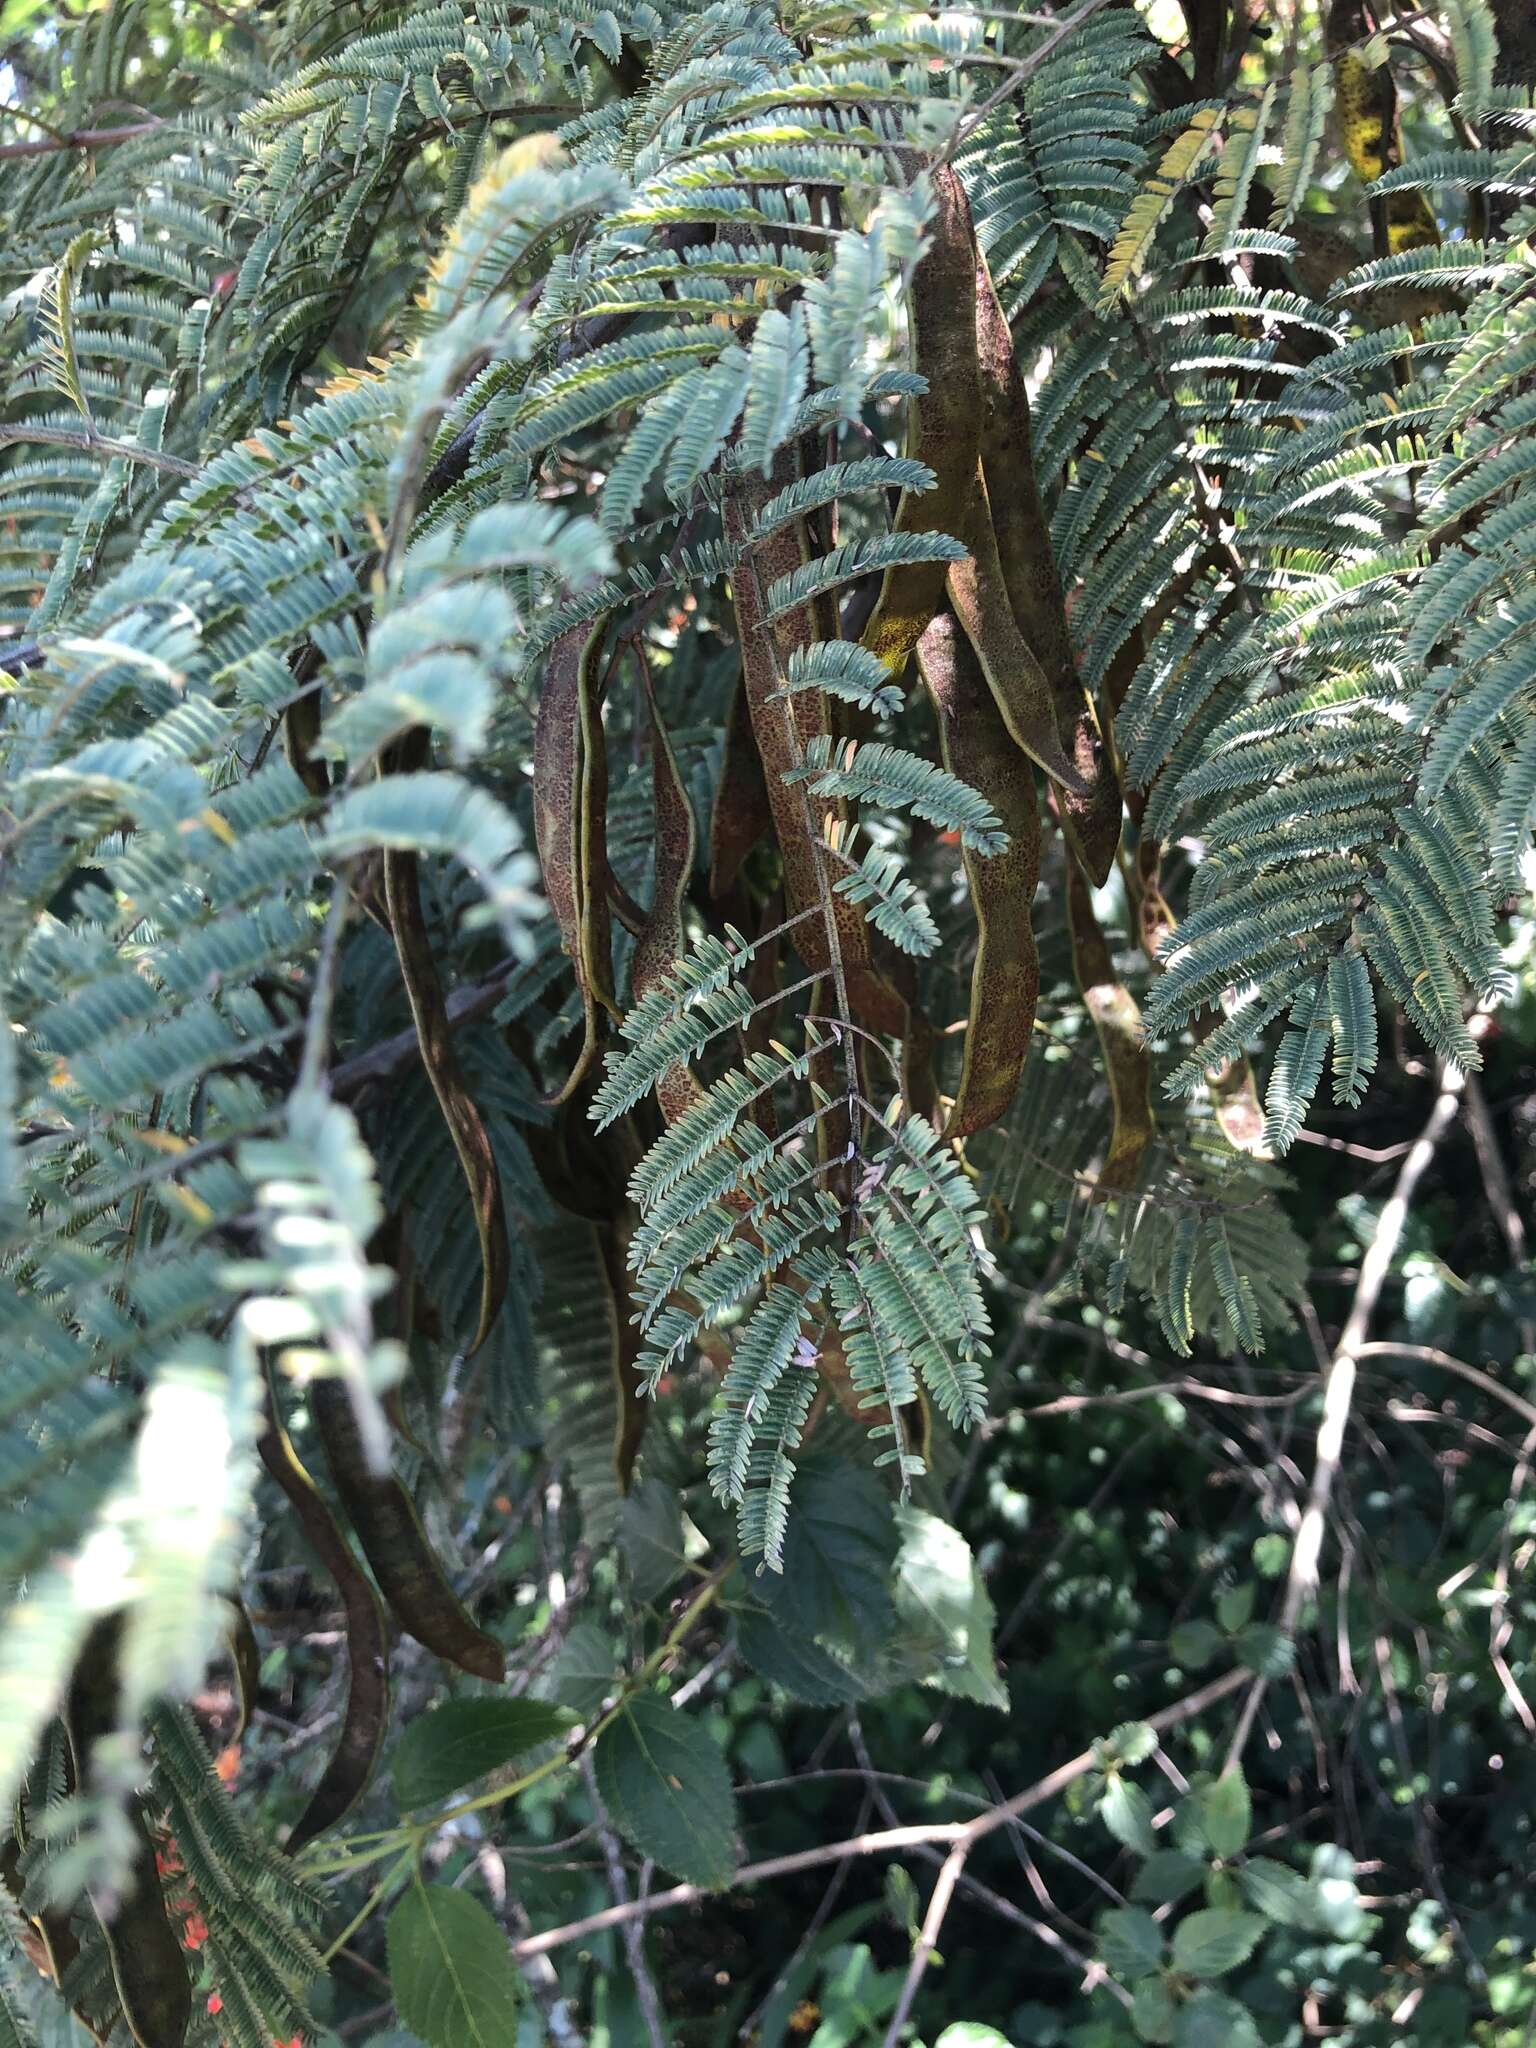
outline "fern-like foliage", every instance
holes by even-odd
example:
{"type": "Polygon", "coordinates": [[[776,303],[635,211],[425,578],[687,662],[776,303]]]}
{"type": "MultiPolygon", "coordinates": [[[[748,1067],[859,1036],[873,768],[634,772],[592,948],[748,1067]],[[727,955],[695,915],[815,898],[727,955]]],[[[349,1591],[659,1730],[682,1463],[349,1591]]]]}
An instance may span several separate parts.
{"type": "MultiPolygon", "coordinates": [[[[124,0],[37,52],[47,122],[0,158],[6,367],[0,375],[1,1202],[0,1783],[35,1773],[91,1632],[122,1612],[110,1780],[75,1865],[94,1882],[119,1818],[146,1811],[140,1731],[197,1891],[222,1915],[218,1967],[240,2048],[300,2026],[307,1909],[211,1799],[183,1713],[237,1586],[260,1457],[309,1506],[283,1426],[293,1383],[346,1394],[328,1443],[336,1496],[389,1596],[361,1501],[380,1488],[415,1533],[389,1418],[409,1365],[429,1397],[472,1383],[498,1428],[547,1441],[599,1543],[615,1529],[646,1429],[637,1394],[703,1368],[719,1376],[704,1461],[748,1558],[782,1569],[796,1452],[833,1403],[900,1489],[985,1411],[995,1220],[1031,1204],[1077,1245],[1076,1283],[1154,1301],[1171,1347],[1257,1348],[1301,1286],[1277,1167],[1321,1088],[1360,1100],[1389,1005],[1443,1058],[1476,1065],[1475,1011],[1502,996],[1501,905],[1526,872],[1536,813],[1531,109],[1496,73],[1496,26],[1481,0],[1445,9],[1454,82],[1433,147],[1403,161],[1390,120],[1329,140],[1376,73],[1349,39],[1255,52],[1231,78],[1191,77],[1130,7],[850,15],[769,5],[279,7],[223,21],[193,87],[172,73],[159,14],[124,0]],[[259,1927],[230,1917],[236,1882],[264,1901],[259,1927]]],[[[466,1670],[498,1672],[500,1647],[458,1615],[466,1670]]],[[[105,1949],[75,2003],[109,2017],[105,1949]]],[[[365,1584],[349,1624],[383,1631],[365,1584]]]]}

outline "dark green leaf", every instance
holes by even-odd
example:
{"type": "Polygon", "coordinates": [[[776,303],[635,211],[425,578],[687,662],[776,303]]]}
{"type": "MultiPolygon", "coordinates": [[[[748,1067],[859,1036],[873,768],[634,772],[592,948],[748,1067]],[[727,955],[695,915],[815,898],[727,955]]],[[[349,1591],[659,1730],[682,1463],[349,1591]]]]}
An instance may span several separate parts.
{"type": "Polygon", "coordinates": [[[1156,2044],[1166,2044],[1172,2040],[1176,2014],[1176,2007],[1172,1992],[1165,1978],[1161,1976],[1150,1976],[1142,1979],[1136,1986],[1131,2011],[1132,2023],[1140,2040],[1156,2044]]]}
{"type": "Polygon", "coordinates": [[[1169,1649],[1174,1661],[1185,1669],[1200,1669],[1206,1664],[1221,1646],[1222,1635],[1210,1621],[1201,1619],[1179,1624],[1169,1636],[1169,1649]]]}
{"type": "Polygon", "coordinates": [[[1221,1629],[1229,1635],[1237,1633],[1251,1618],[1254,1602],[1255,1589],[1251,1581],[1227,1589],[1218,1595],[1216,1602],[1216,1616],[1221,1629]]]}
{"type": "Polygon", "coordinates": [[[1173,1967],[1190,1976],[1207,1978],[1221,1975],[1248,1959],[1265,1930],[1265,1920],[1259,1915],[1231,1909],[1207,1908],[1188,1915],[1174,1930],[1172,1947],[1173,1967]]]}
{"type": "Polygon", "coordinates": [[[1100,1817],[1116,1839],[1139,1854],[1150,1855],[1155,1850],[1156,1842],[1152,1827],[1153,1811],[1151,1802],[1145,1792],[1121,1773],[1115,1773],[1108,1781],[1098,1809],[1100,1817]]]}
{"type": "Polygon", "coordinates": [[[747,1663],[764,1678],[781,1687],[793,1697],[814,1705],[837,1706],[850,1704],[868,1696],[868,1688],[857,1673],[809,1638],[794,1635],[781,1628],[773,1614],[752,1608],[741,1616],[738,1633],[738,1646],[747,1663]]]}
{"type": "Polygon", "coordinates": [[[1250,2015],[1236,2000],[1208,1988],[1202,1988],[1184,2005],[1179,2014],[1172,2037],[1173,2048],[1261,2048],[1261,2038],[1250,2015]]]}
{"type": "Polygon", "coordinates": [[[682,1506],[675,1489],[656,1479],[644,1478],[635,1483],[622,1506],[619,1523],[619,1541],[629,1569],[635,1600],[647,1605],[669,1589],[684,1569],[682,1506]]]}
{"type": "Polygon", "coordinates": [[[410,1724],[395,1751],[392,1772],[397,1798],[405,1811],[428,1806],[561,1736],[571,1724],[571,1715],[561,1707],[529,1698],[477,1698],[449,1702],[410,1724]]]}
{"type": "Polygon", "coordinates": [[[548,1673],[543,1687],[550,1697],[583,1719],[590,1718],[618,1685],[619,1662],[616,1651],[601,1629],[593,1622],[579,1622],[572,1629],[548,1673]]]}
{"type": "Polygon", "coordinates": [[[1161,1929],[1150,1913],[1139,1907],[1114,1908],[1103,1915],[1098,1924],[1102,1957],[1107,1968],[1117,1977],[1132,1981],[1159,1969],[1163,1964],[1165,1943],[1161,1929]]]}
{"type": "Polygon", "coordinates": [[[843,1460],[804,1460],[794,1480],[783,1575],[759,1579],[758,1588],[786,1627],[813,1637],[827,1636],[856,1645],[886,1646],[896,1621],[888,1586],[899,1540],[889,1498],[877,1474],[843,1460]]]}
{"type": "Polygon", "coordinates": [[[720,1751],[701,1724],[648,1694],[633,1700],[601,1736],[593,1752],[599,1790],[617,1826],[634,1847],[672,1873],[701,1886],[715,1888],[728,1884],[736,1862],[734,1793],[720,1751]]]}
{"type": "Polygon", "coordinates": [[[1263,1677],[1272,1679],[1284,1676],[1291,1669],[1295,1656],[1295,1642],[1279,1628],[1268,1624],[1254,1624],[1243,1629],[1236,1638],[1235,1647],[1240,1662],[1248,1669],[1263,1677]]]}
{"type": "Polygon", "coordinates": [[[390,1987],[400,2019],[431,2048],[503,2048],[516,2037],[519,2020],[518,1979],[505,1936],[484,1904],[467,1893],[443,1885],[415,1885],[396,1906],[388,1921],[387,1942],[390,1987]]]}
{"type": "Polygon", "coordinates": [[[1156,1904],[1175,1902],[1192,1890],[1200,1881],[1206,1866],[1194,1857],[1175,1849],[1159,1849],[1147,1859],[1133,1882],[1130,1895],[1135,1900],[1156,1904]]]}

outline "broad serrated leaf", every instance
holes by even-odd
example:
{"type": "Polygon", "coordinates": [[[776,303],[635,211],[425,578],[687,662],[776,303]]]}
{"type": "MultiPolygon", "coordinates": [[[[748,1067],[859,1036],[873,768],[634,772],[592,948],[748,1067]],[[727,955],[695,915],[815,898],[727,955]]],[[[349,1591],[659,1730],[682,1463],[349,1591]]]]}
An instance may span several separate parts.
{"type": "Polygon", "coordinates": [[[1110,1777],[1098,1807],[1099,1816],[1116,1839],[1139,1854],[1150,1855],[1156,1846],[1152,1825],[1153,1814],[1152,1803],[1141,1787],[1118,1772],[1110,1777]]]}
{"type": "Polygon", "coordinates": [[[791,1696],[812,1705],[843,1706],[867,1697],[870,1689],[856,1669],[845,1665],[812,1639],[780,1627],[773,1615],[753,1608],[742,1616],[738,1630],[738,1646],[745,1661],[762,1677],[783,1688],[791,1696]]]}
{"type": "Polygon", "coordinates": [[[1132,1981],[1158,1970],[1162,1966],[1165,1948],[1164,1934],[1153,1916],[1141,1907],[1129,1906],[1114,1909],[1104,1914],[1098,1923],[1101,1955],[1106,1966],[1115,1976],[1132,1981]]]}
{"type": "Polygon", "coordinates": [[[519,1981],[506,1938],[485,1905],[467,1893],[444,1885],[417,1885],[397,1904],[388,1921],[387,1938],[390,1990],[401,2020],[430,2048],[502,2048],[517,2035],[519,2023],[519,1981]]]}
{"type": "Polygon", "coordinates": [[[1177,2009],[1172,1990],[1163,1976],[1144,1977],[1136,1986],[1131,2007],[1132,2024],[1140,2040],[1155,2044],[1165,2044],[1172,2041],[1177,2009]]]}
{"type": "Polygon", "coordinates": [[[1239,1764],[1234,1766],[1212,1782],[1195,1785],[1181,1807],[1179,1817],[1181,1830],[1187,1825],[1215,1855],[1225,1858],[1240,1853],[1252,1828],[1251,1796],[1239,1764]]]}
{"type": "Polygon", "coordinates": [[[675,1875],[706,1888],[718,1889],[728,1884],[736,1863],[735,1800],[728,1771],[719,1750],[702,1725],[653,1696],[643,1695],[630,1702],[599,1738],[593,1754],[599,1790],[617,1826],[634,1848],[675,1875]]]}
{"type": "Polygon", "coordinates": [[[1157,1849],[1146,1861],[1137,1873],[1130,1890],[1131,1900],[1153,1904],[1175,1903],[1199,1885],[1207,1866],[1195,1857],[1176,1849],[1157,1849]]]}
{"type": "Polygon", "coordinates": [[[1209,1620],[1197,1619],[1176,1625],[1169,1637],[1169,1650],[1175,1662],[1186,1670],[1201,1669],[1222,1646],[1221,1632],[1209,1620]]]}
{"type": "Polygon", "coordinates": [[[401,1808],[412,1810],[434,1804],[489,1773],[527,1755],[564,1734],[573,1718],[563,1707],[527,1698],[479,1698],[447,1702],[409,1725],[395,1751],[391,1773],[401,1808]]]}
{"type": "Polygon", "coordinates": [[[685,1566],[681,1502],[675,1490],[657,1479],[646,1478],[635,1483],[621,1508],[619,1522],[619,1543],[628,1568],[634,1597],[644,1605],[654,1601],[674,1583],[685,1566]]]}
{"type": "Polygon", "coordinates": [[[1200,1990],[1181,2008],[1172,2037],[1172,2048],[1261,2048],[1261,2038],[1251,2016],[1237,2000],[1206,1987],[1200,1990]]]}
{"type": "Polygon", "coordinates": [[[1172,1940],[1172,1963],[1181,1973],[1198,1978],[1211,1978],[1222,1975],[1248,1959],[1265,1931],[1266,1922],[1260,1915],[1232,1909],[1204,1908],[1191,1914],[1176,1926],[1172,1940]]]}
{"type": "Polygon", "coordinates": [[[1238,1880],[1243,1894],[1252,1908],[1277,1924],[1304,1929],[1320,1925],[1320,1902],[1312,1884],[1297,1872],[1273,1859],[1257,1857],[1245,1861],[1238,1873],[1238,1880]]]}
{"type": "Polygon", "coordinates": [[[1291,1668],[1295,1659],[1295,1641],[1279,1627],[1268,1624],[1252,1624],[1242,1630],[1235,1640],[1234,1646],[1240,1662],[1248,1669],[1263,1677],[1272,1679],[1284,1676],[1291,1668]]]}
{"type": "Polygon", "coordinates": [[[760,1589],[784,1628],[848,1643],[884,1647],[896,1621],[888,1582],[899,1542],[890,1500],[876,1475],[839,1460],[804,1460],[793,1483],[783,1577],[761,1583],[760,1589]]]}
{"type": "Polygon", "coordinates": [[[549,1697],[581,1718],[589,1718],[618,1687],[621,1667],[617,1651],[600,1628],[593,1622],[579,1622],[572,1628],[544,1680],[542,1689],[549,1697]]]}
{"type": "Polygon", "coordinates": [[[909,1505],[896,1510],[901,1537],[895,1592],[897,1611],[916,1641],[929,1645],[935,1662],[927,1681],[946,1691],[1001,1709],[1008,1707],[1008,1693],[995,1669],[991,1647],[995,1613],[968,1544],[959,1532],[936,1516],[909,1505]]]}

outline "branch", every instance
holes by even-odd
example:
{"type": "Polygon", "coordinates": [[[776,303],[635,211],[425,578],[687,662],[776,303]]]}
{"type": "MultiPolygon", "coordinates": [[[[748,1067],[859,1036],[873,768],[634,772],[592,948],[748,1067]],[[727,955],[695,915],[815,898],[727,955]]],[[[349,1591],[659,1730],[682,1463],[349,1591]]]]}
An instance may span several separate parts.
{"type": "MultiPolygon", "coordinates": [[[[1394,1260],[1417,1188],[1462,1103],[1466,1079],[1460,1070],[1443,1061],[1439,1066],[1439,1091],[1423,1129],[1404,1157],[1391,1197],[1384,1206],[1360,1266],[1350,1311],[1337,1345],[1323,1370],[1323,1408],[1316,1439],[1313,1473],[1307,1503],[1297,1528],[1279,1625],[1293,1639],[1305,1603],[1317,1587],[1324,1532],[1350,1414],[1360,1357],[1366,1352],[1369,1327],[1394,1260]]],[[[1227,1753],[1226,1768],[1230,1769],[1242,1754],[1269,1684],[1261,1675],[1253,1680],[1227,1753]]]]}
{"type": "MultiPolygon", "coordinates": [[[[1096,1754],[1090,1747],[1011,1798],[966,1822],[933,1822],[874,1831],[741,1867],[732,1878],[732,1890],[852,1857],[890,1854],[936,1842],[969,1852],[974,1844],[1019,1815],[1052,1799],[1097,1766],[1096,1754]]],[[[606,1908],[516,1943],[512,1953],[519,1959],[551,1950],[655,1912],[696,1902],[712,1895],[699,1885],[680,1884],[640,1899],[606,1908]]],[[[1180,1725],[1240,1688],[1250,1675],[1237,1668],[1145,1719],[1159,1732],[1180,1725]]]]}
{"type": "MultiPolygon", "coordinates": [[[[148,134],[163,125],[160,117],[149,117],[141,121],[116,127],[85,129],[46,135],[34,141],[0,144],[0,161],[35,157],[70,149],[88,150],[116,145],[148,134]]],[[[18,109],[5,109],[10,113],[20,113],[18,109]]]]}
{"type": "Polygon", "coordinates": [[[1280,1621],[1287,1634],[1294,1634],[1303,1605],[1316,1586],[1324,1529],[1353,1398],[1357,1366],[1383,1287],[1395,1257],[1417,1187],[1461,1104],[1466,1079],[1460,1070],[1442,1062],[1439,1091],[1426,1124],[1403,1161],[1393,1192],[1383,1209],[1361,1264],[1350,1313],[1323,1378],[1323,1411],[1317,1435],[1313,1479],[1295,1543],[1280,1621]]]}
{"type": "MultiPolygon", "coordinates": [[[[376,1082],[389,1081],[420,1057],[420,1043],[413,1025],[333,1068],[329,1080],[329,1092],[337,1101],[350,1101],[376,1082]]],[[[485,981],[454,990],[447,999],[448,1023],[455,1029],[464,1028],[492,1010],[505,994],[507,980],[515,963],[509,962],[485,981]]]]}
{"type": "Polygon", "coordinates": [[[1486,1372],[1435,1347],[1389,1341],[1374,1341],[1358,1345],[1355,1355],[1357,1359],[1395,1357],[1433,1367],[1461,1377],[1512,1410],[1530,1425],[1536,1428],[1536,1407],[1486,1372]]]}
{"type": "Polygon", "coordinates": [[[52,445],[141,463],[183,478],[198,478],[202,473],[199,465],[132,443],[101,436],[88,430],[75,430],[22,423],[0,427],[0,448],[11,446],[52,445]]]}

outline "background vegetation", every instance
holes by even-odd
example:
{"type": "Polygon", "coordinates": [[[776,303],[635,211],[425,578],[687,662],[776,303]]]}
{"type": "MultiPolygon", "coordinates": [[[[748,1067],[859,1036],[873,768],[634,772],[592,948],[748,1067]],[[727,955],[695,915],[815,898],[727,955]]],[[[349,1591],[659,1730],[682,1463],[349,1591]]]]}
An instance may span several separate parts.
{"type": "Polygon", "coordinates": [[[1524,1219],[1535,1163],[1529,832],[1536,793],[1535,35],[1520,0],[1413,9],[1221,0],[878,13],[827,6],[128,0],[76,9],[5,0],[0,20],[0,958],[0,1482],[3,2041],[18,2048],[723,2043],[1517,2047],[1536,2038],[1536,1907],[1530,1892],[1536,1308],[1524,1219]]]}

